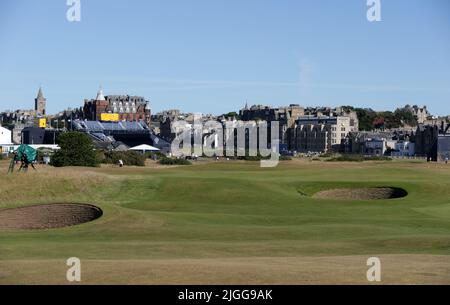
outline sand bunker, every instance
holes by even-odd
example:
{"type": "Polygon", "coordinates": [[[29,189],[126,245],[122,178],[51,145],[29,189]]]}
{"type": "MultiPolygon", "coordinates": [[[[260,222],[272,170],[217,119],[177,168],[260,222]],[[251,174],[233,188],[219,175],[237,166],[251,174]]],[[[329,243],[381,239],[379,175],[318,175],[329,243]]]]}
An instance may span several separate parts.
{"type": "Polygon", "coordinates": [[[405,190],[400,188],[384,187],[379,187],[375,188],[358,188],[336,189],[332,189],[319,192],[313,195],[313,198],[324,199],[349,200],[383,200],[401,198],[405,197],[409,194],[405,190]]]}
{"type": "Polygon", "coordinates": [[[16,229],[23,230],[29,230],[61,228],[85,223],[93,221],[101,217],[103,213],[101,209],[92,205],[80,204],[50,204],[48,205],[41,205],[18,208],[12,209],[0,210],[0,230],[16,229]]]}

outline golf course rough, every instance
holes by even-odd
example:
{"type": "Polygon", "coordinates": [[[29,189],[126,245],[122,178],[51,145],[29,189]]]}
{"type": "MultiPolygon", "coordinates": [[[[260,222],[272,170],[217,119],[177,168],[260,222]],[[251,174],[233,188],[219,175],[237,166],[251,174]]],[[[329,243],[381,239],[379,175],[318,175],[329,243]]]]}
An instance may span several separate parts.
{"type": "MultiPolygon", "coordinates": [[[[383,283],[450,283],[450,167],[442,164],[403,161],[383,162],[367,162],[355,164],[294,160],[281,162],[277,168],[263,169],[255,162],[214,162],[174,168],[129,167],[71,168],[40,167],[37,172],[30,172],[26,175],[0,175],[0,209],[22,208],[29,205],[78,201],[93,204],[105,213],[95,221],[69,227],[47,230],[0,230],[0,283],[66,284],[65,270],[67,258],[76,256],[83,260],[86,284],[191,284],[216,284],[237,283],[242,284],[351,283],[366,284],[367,261],[368,257],[379,257],[383,263],[383,283]],[[408,193],[407,197],[385,200],[355,200],[317,199],[312,196],[322,191],[337,189],[379,188],[380,187],[401,188],[408,193]],[[322,263],[328,267],[321,270],[322,263]]],[[[0,170],[7,172],[8,162],[0,162],[0,170]]]]}

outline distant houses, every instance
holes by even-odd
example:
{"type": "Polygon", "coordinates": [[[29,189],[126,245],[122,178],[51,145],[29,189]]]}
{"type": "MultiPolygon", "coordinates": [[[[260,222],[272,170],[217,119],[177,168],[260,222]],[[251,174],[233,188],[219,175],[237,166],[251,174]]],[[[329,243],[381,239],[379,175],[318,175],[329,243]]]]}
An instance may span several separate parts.
{"type": "Polygon", "coordinates": [[[399,131],[387,132],[389,131],[379,132],[350,132],[343,142],[340,151],[349,154],[356,154],[372,156],[384,156],[386,155],[400,157],[411,157],[415,155],[414,143],[411,141],[412,134],[405,132],[399,131]]]}
{"type": "MultiPolygon", "coordinates": [[[[285,107],[275,107],[260,105],[246,106],[240,110],[219,116],[210,115],[202,116],[191,113],[183,113],[178,110],[168,110],[152,115],[149,103],[144,97],[128,95],[104,95],[101,88],[94,99],[85,99],[83,106],[76,109],[68,109],[55,115],[47,115],[47,100],[44,96],[42,88],[38,89],[34,110],[20,110],[0,113],[0,144],[5,152],[6,145],[17,144],[44,145],[56,145],[59,134],[72,130],[87,133],[99,149],[112,150],[125,150],[140,144],[152,145],[167,154],[171,154],[171,144],[181,131],[173,126],[184,121],[183,128],[192,128],[192,138],[201,138],[204,146],[212,131],[207,128],[194,129],[195,125],[213,121],[224,129],[237,127],[233,134],[238,136],[238,126],[260,126],[259,122],[267,122],[270,136],[266,141],[270,147],[273,136],[271,122],[278,122],[279,153],[288,155],[333,153],[396,157],[401,158],[419,157],[434,161],[442,161],[449,157],[450,138],[448,125],[449,117],[439,118],[433,117],[425,106],[421,107],[408,105],[393,112],[377,112],[370,109],[362,109],[349,106],[337,107],[302,107],[296,103],[285,107]]],[[[248,150],[252,135],[249,129],[245,129],[244,150],[248,150]]],[[[215,140],[215,147],[221,137],[225,148],[231,134],[224,134],[215,140]]],[[[238,138],[234,142],[238,146],[238,138]]]]}

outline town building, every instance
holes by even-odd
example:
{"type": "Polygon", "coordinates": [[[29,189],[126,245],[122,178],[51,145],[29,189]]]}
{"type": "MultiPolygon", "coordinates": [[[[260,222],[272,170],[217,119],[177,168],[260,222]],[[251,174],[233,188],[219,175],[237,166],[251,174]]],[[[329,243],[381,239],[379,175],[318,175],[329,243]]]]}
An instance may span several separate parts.
{"type": "Polygon", "coordinates": [[[12,134],[10,130],[1,126],[0,127],[0,155],[5,154],[3,153],[8,153],[9,149],[9,147],[13,144],[11,140],[12,140],[12,134]]]}
{"type": "Polygon", "coordinates": [[[160,137],[166,140],[166,141],[171,142],[175,139],[176,135],[172,130],[172,124],[175,122],[179,120],[183,120],[185,118],[181,114],[180,110],[174,109],[170,110],[168,110],[164,111],[156,116],[154,120],[152,120],[152,122],[156,122],[158,123],[159,133],[160,137]]]}
{"type": "Polygon", "coordinates": [[[42,87],[40,87],[36,98],[35,101],[35,107],[36,115],[39,116],[45,116],[46,114],[46,101],[47,101],[43,94],[42,87]]]}
{"type": "Polygon", "coordinates": [[[307,107],[304,111],[304,115],[309,116],[322,117],[326,116],[331,117],[337,117],[341,116],[350,118],[350,131],[353,132],[359,131],[359,122],[357,112],[353,110],[351,110],[347,107],[338,107],[334,108],[328,107],[307,107]]]}
{"type": "Polygon", "coordinates": [[[249,108],[247,103],[244,108],[240,110],[239,114],[240,120],[245,122],[252,121],[265,121],[269,123],[275,121],[279,122],[279,137],[281,150],[289,150],[293,148],[294,132],[293,128],[297,119],[305,114],[304,108],[296,104],[292,104],[287,107],[283,107],[273,108],[269,106],[255,105],[249,108]]]}
{"type": "Polygon", "coordinates": [[[32,126],[30,127],[26,127],[22,130],[21,135],[21,142],[17,144],[38,145],[56,145],[58,137],[63,131],[58,130],[54,129],[46,129],[32,126]]]}
{"type": "Polygon", "coordinates": [[[445,159],[450,157],[450,125],[443,122],[441,122],[441,125],[419,125],[417,129],[415,140],[416,150],[416,154],[422,156],[427,157],[427,160],[432,161],[444,161],[445,159]]]}
{"type": "Polygon", "coordinates": [[[389,131],[375,131],[369,132],[365,131],[355,132],[350,132],[342,143],[341,146],[341,152],[348,154],[356,154],[374,156],[392,155],[403,156],[412,156],[415,154],[414,147],[414,134],[406,131],[407,130],[393,130],[389,131]]]}
{"type": "Polygon", "coordinates": [[[0,145],[4,145],[2,144],[8,145],[12,144],[12,132],[8,129],[1,126],[0,127],[0,145]]]}
{"type": "Polygon", "coordinates": [[[348,133],[351,132],[351,118],[342,116],[335,117],[327,116],[305,116],[299,118],[295,123],[295,137],[294,151],[302,153],[315,152],[319,152],[323,153],[333,151],[339,151],[343,140],[347,137],[348,133]]]}
{"type": "Polygon", "coordinates": [[[30,110],[18,109],[20,110],[13,111],[9,111],[9,110],[1,113],[0,116],[0,122],[3,126],[8,125],[13,125],[19,123],[26,124],[32,121],[34,121],[37,116],[37,114],[35,110],[30,110]]]}
{"type": "Polygon", "coordinates": [[[286,107],[273,108],[269,106],[256,105],[249,108],[247,104],[244,109],[240,110],[239,116],[242,121],[260,121],[260,120],[268,122],[277,121],[286,122],[288,126],[293,124],[297,118],[304,115],[304,108],[303,108],[296,104],[291,104],[290,106],[286,107]]]}
{"type": "Polygon", "coordinates": [[[391,154],[391,156],[396,157],[414,157],[415,155],[415,143],[408,141],[400,141],[396,143],[395,144],[395,149],[391,154]]]}
{"type": "Polygon", "coordinates": [[[121,95],[116,95],[104,96],[102,88],[100,89],[97,94],[96,98],[91,100],[85,100],[83,110],[83,119],[87,120],[96,121],[102,120],[102,115],[107,114],[117,114],[117,121],[143,121],[148,124],[150,121],[151,112],[148,101],[146,101],[144,97],[139,96],[121,95]]]}
{"type": "Polygon", "coordinates": [[[391,155],[392,151],[394,151],[397,144],[397,141],[389,139],[383,138],[370,138],[372,139],[367,139],[364,144],[364,150],[363,154],[365,155],[372,156],[380,156],[391,155]]]}
{"type": "Polygon", "coordinates": [[[18,123],[17,123],[13,125],[12,132],[12,139],[14,144],[21,144],[22,142],[22,131],[29,125],[18,123]]]}
{"type": "Polygon", "coordinates": [[[438,138],[439,132],[439,125],[426,125],[420,124],[417,128],[415,136],[415,152],[417,156],[423,157],[427,157],[428,159],[432,159],[432,157],[435,153],[436,147],[434,147],[438,138]]]}
{"type": "Polygon", "coordinates": [[[446,133],[447,134],[442,134],[438,136],[437,153],[437,161],[441,162],[450,160],[450,134],[446,133]]]}
{"type": "Polygon", "coordinates": [[[406,104],[405,109],[406,109],[412,112],[412,113],[416,119],[418,124],[424,124],[430,117],[431,116],[427,109],[427,106],[420,107],[416,105],[413,106],[407,105],[406,104]]]}

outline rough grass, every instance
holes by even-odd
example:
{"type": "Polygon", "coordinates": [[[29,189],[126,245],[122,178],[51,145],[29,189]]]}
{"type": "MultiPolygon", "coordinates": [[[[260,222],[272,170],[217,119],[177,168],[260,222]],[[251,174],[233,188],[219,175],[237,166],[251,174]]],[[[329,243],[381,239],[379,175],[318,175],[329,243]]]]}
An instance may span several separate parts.
{"type": "MultiPolygon", "coordinates": [[[[192,270],[179,273],[166,266],[173,260],[178,261],[187,260],[194,266],[226,260],[235,268],[217,268],[219,273],[199,273],[195,282],[214,283],[279,283],[277,272],[287,272],[292,262],[283,258],[291,258],[298,263],[319,260],[310,264],[309,274],[321,269],[320,257],[360,257],[380,256],[427,257],[428,264],[407,280],[401,278],[404,263],[392,266],[391,282],[428,283],[450,283],[448,273],[448,264],[443,263],[450,253],[450,166],[402,161],[357,163],[311,162],[295,160],[281,163],[277,169],[262,169],[254,162],[228,162],[172,168],[74,168],[58,169],[40,167],[37,172],[0,176],[0,208],[21,206],[40,203],[67,202],[92,203],[102,208],[105,216],[94,222],[60,230],[0,232],[0,283],[48,283],[56,280],[43,270],[59,270],[60,266],[48,267],[62,260],[65,269],[64,259],[75,256],[90,262],[91,282],[106,283],[161,283],[175,283],[175,275],[185,275],[185,281],[190,282],[192,270]],[[373,201],[367,200],[349,201],[310,198],[312,194],[327,189],[351,187],[376,187],[380,185],[403,188],[410,194],[405,198],[373,201]],[[253,263],[249,274],[237,272],[244,261],[258,261],[258,259],[272,260],[272,282],[263,264],[253,263]],[[121,262],[118,271],[111,270],[104,276],[94,276],[96,271],[107,270],[108,262],[121,262]],[[435,276],[420,276],[424,269],[435,276]],[[148,268],[148,274],[136,267],[148,268]],[[17,268],[25,268],[16,274],[17,268]]],[[[299,274],[287,278],[286,283],[304,283],[309,276],[299,274]]],[[[333,282],[355,282],[344,273],[338,273],[333,282]]],[[[325,277],[312,277],[311,282],[329,283],[325,277]]],[[[340,269],[331,263],[327,270],[332,274],[340,269]]],[[[0,170],[6,173],[8,164],[1,162],[0,170]]],[[[367,269],[364,261],[361,268],[363,280],[367,269]]],[[[65,270],[60,276],[65,280],[65,270]]]]}

